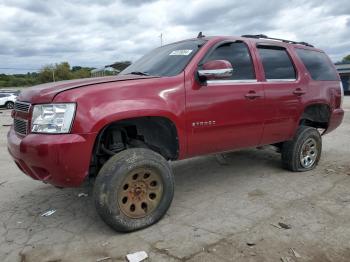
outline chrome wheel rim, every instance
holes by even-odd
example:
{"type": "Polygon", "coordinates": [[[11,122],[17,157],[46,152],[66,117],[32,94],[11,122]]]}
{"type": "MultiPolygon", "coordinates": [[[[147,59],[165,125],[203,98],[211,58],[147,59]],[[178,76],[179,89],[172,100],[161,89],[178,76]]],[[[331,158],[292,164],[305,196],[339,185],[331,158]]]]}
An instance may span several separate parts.
{"type": "Polygon", "coordinates": [[[128,173],[123,182],[118,190],[118,204],[121,211],[128,217],[136,219],[144,217],[153,212],[158,206],[162,198],[163,194],[163,184],[162,179],[159,173],[153,169],[149,168],[139,168],[128,173]]]}
{"type": "Polygon", "coordinates": [[[300,163],[302,167],[307,168],[311,167],[315,162],[317,158],[318,154],[317,142],[316,141],[314,138],[308,138],[303,144],[301,148],[300,157],[300,163]]]}

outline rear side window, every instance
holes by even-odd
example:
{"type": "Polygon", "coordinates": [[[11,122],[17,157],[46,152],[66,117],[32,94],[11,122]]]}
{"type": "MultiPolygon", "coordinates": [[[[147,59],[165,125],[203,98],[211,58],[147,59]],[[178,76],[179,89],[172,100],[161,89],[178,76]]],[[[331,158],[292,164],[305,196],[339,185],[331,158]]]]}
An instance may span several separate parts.
{"type": "Polygon", "coordinates": [[[248,80],[255,79],[255,74],[254,69],[251,58],[248,48],[245,43],[241,42],[236,42],[232,43],[226,43],[219,46],[212,52],[206,61],[217,60],[226,60],[230,62],[233,68],[233,74],[230,79],[233,80],[248,80]]]}
{"type": "Polygon", "coordinates": [[[328,81],[338,80],[336,72],[328,58],[325,54],[317,51],[301,49],[297,48],[296,51],[297,54],[300,58],[309,72],[313,80],[325,81],[330,80],[328,81]]]}
{"type": "Polygon", "coordinates": [[[287,52],[284,48],[280,47],[268,46],[258,46],[259,53],[261,58],[264,69],[265,75],[266,80],[296,80],[296,73],[294,67],[290,58],[287,52]]]}

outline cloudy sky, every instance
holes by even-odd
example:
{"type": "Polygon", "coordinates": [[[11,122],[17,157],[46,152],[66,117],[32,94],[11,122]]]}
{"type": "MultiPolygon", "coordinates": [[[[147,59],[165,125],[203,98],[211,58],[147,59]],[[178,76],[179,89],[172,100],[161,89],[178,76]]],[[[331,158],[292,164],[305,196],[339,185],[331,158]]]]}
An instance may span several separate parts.
{"type": "Polygon", "coordinates": [[[279,0],[259,1],[207,0],[155,0],[151,1],[133,0],[6,0],[0,0],[0,73],[20,73],[35,70],[46,64],[68,61],[72,65],[99,67],[120,60],[135,60],[147,51],[160,45],[160,36],[162,32],[164,42],[168,43],[178,40],[194,37],[201,31],[206,35],[234,35],[262,33],[269,36],[309,42],[326,51],[335,62],[350,53],[350,0],[338,0],[324,1],[320,0],[296,1],[279,0]]]}

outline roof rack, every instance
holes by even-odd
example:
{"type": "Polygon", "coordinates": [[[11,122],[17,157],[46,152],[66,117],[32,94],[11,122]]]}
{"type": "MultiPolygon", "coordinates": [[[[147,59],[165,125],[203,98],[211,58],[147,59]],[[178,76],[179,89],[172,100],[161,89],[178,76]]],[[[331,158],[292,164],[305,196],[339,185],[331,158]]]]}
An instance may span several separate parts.
{"type": "Polygon", "coordinates": [[[197,38],[203,38],[206,36],[204,35],[203,35],[202,31],[198,33],[197,38]]]}
{"type": "Polygon", "coordinates": [[[266,39],[280,41],[286,43],[295,44],[306,45],[304,46],[314,47],[314,46],[308,43],[304,42],[298,42],[290,40],[275,38],[269,37],[263,34],[259,34],[255,35],[242,35],[242,37],[250,38],[261,39],[266,39]]]}

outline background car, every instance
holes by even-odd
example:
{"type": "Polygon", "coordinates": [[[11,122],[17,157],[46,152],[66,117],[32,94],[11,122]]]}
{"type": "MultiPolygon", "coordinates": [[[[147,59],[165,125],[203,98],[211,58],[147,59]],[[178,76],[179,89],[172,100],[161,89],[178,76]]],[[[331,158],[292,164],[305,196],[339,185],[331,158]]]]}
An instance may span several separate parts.
{"type": "Polygon", "coordinates": [[[0,107],[3,107],[7,109],[12,109],[14,108],[14,104],[17,98],[18,94],[16,91],[10,92],[4,91],[6,92],[0,92],[0,107]]]}

